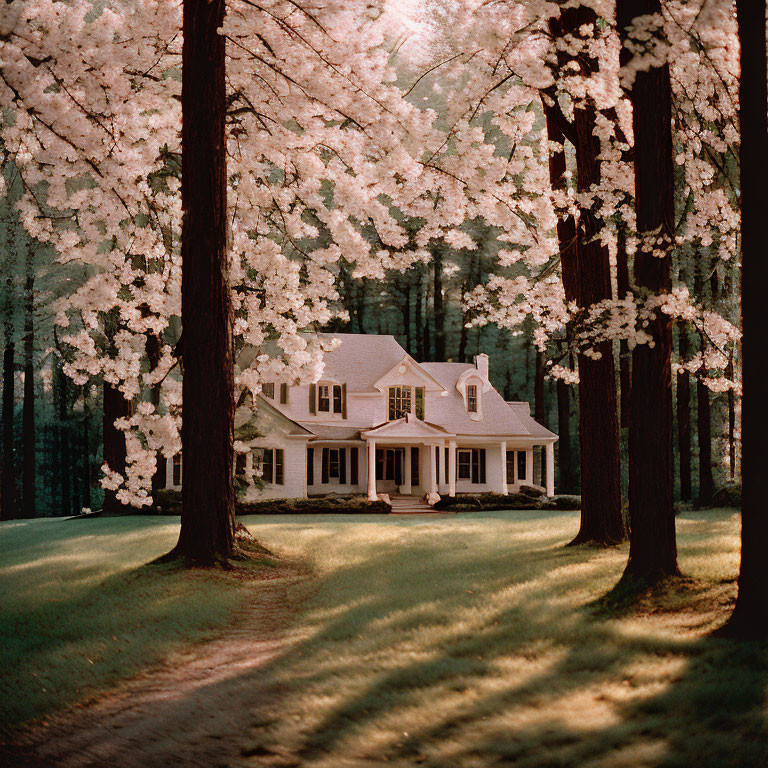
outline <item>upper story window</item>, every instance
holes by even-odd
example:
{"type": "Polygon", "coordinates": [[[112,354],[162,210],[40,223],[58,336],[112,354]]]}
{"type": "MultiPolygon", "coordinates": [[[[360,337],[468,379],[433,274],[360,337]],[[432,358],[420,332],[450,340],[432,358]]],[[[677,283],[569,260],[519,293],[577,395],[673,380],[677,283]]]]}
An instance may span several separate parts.
{"type": "Polygon", "coordinates": [[[409,386],[394,386],[389,388],[388,415],[389,420],[394,420],[402,418],[407,414],[411,412],[412,396],[412,388],[409,386]]]}
{"type": "Polygon", "coordinates": [[[467,386],[467,409],[469,413],[478,413],[477,385],[472,384],[467,386]]]}
{"type": "Polygon", "coordinates": [[[338,384],[324,384],[322,383],[317,385],[317,408],[318,412],[339,414],[343,413],[343,393],[342,386],[338,384]]]}
{"type": "Polygon", "coordinates": [[[262,384],[262,392],[264,396],[274,400],[275,394],[275,386],[274,382],[271,382],[262,384]]]}

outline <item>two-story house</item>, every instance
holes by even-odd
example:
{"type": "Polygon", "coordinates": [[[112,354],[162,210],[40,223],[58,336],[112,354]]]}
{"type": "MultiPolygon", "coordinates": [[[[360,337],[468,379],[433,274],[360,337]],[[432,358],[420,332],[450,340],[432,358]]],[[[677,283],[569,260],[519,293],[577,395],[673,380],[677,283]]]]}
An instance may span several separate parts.
{"type": "MultiPolygon", "coordinates": [[[[417,363],[391,335],[323,334],[342,342],[324,356],[324,373],[317,382],[300,386],[268,381],[254,403],[249,396],[242,398],[235,418],[236,439],[249,450],[238,454],[235,471],[247,499],[308,496],[330,494],[365,493],[372,501],[381,493],[412,495],[490,492],[507,494],[526,484],[539,487],[551,496],[554,491],[554,443],[558,437],[533,419],[527,402],[506,402],[489,381],[489,356],[478,354],[474,363],[417,363]],[[253,480],[261,476],[261,489],[253,480]]],[[[168,487],[181,487],[182,465],[178,457],[168,463],[168,487]]]]}

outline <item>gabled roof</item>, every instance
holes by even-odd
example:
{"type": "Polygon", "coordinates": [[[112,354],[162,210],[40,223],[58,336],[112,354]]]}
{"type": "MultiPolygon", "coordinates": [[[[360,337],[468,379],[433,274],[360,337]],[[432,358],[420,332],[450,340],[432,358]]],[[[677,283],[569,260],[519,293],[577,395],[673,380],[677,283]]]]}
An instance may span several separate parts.
{"type": "Polygon", "coordinates": [[[261,434],[269,433],[270,426],[277,427],[287,435],[311,437],[312,431],[285,415],[260,394],[254,400],[249,393],[244,403],[235,410],[235,432],[244,428],[249,424],[261,434]]]}
{"type": "Polygon", "coordinates": [[[420,420],[410,412],[406,417],[382,424],[367,430],[362,430],[361,435],[367,438],[426,438],[433,437],[438,438],[453,437],[453,434],[441,426],[420,420]]]}
{"type": "Polygon", "coordinates": [[[443,391],[444,387],[432,376],[428,373],[424,367],[408,354],[405,354],[401,360],[373,383],[373,387],[378,390],[382,391],[388,387],[404,383],[402,377],[410,375],[406,383],[412,384],[413,380],[412,376],[415,376],[420,383],[424,385],[427,391],[438,392],[443,391]]]}
{"type": "MultiPolygon", "coordinates": [[[[519,415],[517,411],[509,406],[495,389],[491,388],[482,394],[482,418],[475,420],[469,418],[462,395],[457,389],[456,385],[460,377],[468,371],[476,371],[475,366],[467,363],[431,363],[422,363],[423,368],[442,384],[447,391],[446,395],[439,397],[439,414],[430,414],[429,407],[436,407],[430,404],[425,415],[427,419],[435,418],[448,430],[459,435],[496,435],[514,437],[529,437],[534,436],[529,424],[519,415]]],[[[547,431],[548,436],[555,436],[547,431]]]]}
{"type": "Polygon", "coordinates": [[[542,425],[533,418],[530,413],[530,404],[526,401],[507,401],[507,405],[513,410],[534,437],[549,438],[559,438],[556,434],[542,425]]]}

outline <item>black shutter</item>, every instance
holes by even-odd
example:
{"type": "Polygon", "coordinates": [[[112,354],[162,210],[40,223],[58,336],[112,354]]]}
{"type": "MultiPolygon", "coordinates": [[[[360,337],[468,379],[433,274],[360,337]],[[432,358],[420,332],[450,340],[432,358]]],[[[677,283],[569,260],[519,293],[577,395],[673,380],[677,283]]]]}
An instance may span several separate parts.
{"type": "Polygon", "coordinates": [[[329,449],[324,447],[322,450],[322,459],[321,482],[326,485],[329,481],[329,449]]]}
{"type": "Polygon", "coordinates": [[[347,418],[347,385],[348,384],[344,383],[341,385],[342,389],[342,418],[345,419],[347,418]]]}
{"type": "Polygon", "coordinates": [[[342,387],[339,385],[332,385],[333,413],[342,413],[342,387]]]}
{"type": "Polygon", "coordinates": [[[506,453],[506,481],[508,485],[514,484],[514,470],[515,452],[508,450],[506,453]]]}
{"type": "Polygon", "coordinates": [[[346,484],[346,448],[342,447],[343,448],[339,448],[339,480],[340,484],[346,484]]]}
{"type": "Polygon", "coordinates": [[[262,479],[264,482],[271,483],[273,482],[273,449],[264,449],[262,469],[263,467],[262,475],[262,479]]]}
{"type": "Polygon", "coordinates": [[[310,414],[316,414],[316,384],[310,384],[309,389],[309,410],[310,414]]]}
{"type": "Polygon", "coordinates": [[[435,456],[434,458],[436,466],[436,482],[439,486],[440,482],[440,451],[438,446],[435,446],[435,456]]]}
{"type": "Polygon", "coordinates": [[[526,452],[523,450],[517,450],[517,475],[518,483],[523,477],[528,482],[526,467],[526,452]]]}
{"type": "Polygon", "coordinates": [[[398,487],[403,484],[403,453],[398,449],[395,453],[395,467],[394,476],[395,483],[398,487]]]}
{"type": "Polygon", "coordinates": [[[479,481],[482,485],[486,483],[486,449],[479,449],[479,473],[480,477],[479,481]]]}
{"type": "Polygon", "coordinates": [[[479,483],[480,472],[479,465],[479,453],[475,448],[471,452],[471,482],[475,484],[479,483]]]}
{"type": "Polygon", "coordinates": [[[445,477],[445,482],[448,483],[450,482],[450,465],[449,461],[450,455],[450,449],[446,446],[444,453],[445,459],[444,463],[445,477]]]}
{"type": "Polygon", "coordinates": [[[284,449],[275,449],[275,484],[284,485],[284,449]]]}
{"type": "Polygon", "coordinates": [[[350,450],[350,483],[355,486],[359,481],[359,447],[352,447],[350,450]]]}
{"type": "Polygon", "coordinates": [[[418,487],[420,484],[419,451],[419,449],[416,445],[411,448],[411,484],[418,487]]]}
{"type": "Polygon", "coordinates": [[[288,383],[280,383],[280,404],[284,404],[288,403],[288,383]]]}
{"type": "Polygon", "coordinates": [[[314,449],[308,446],[307,451],[307,485],[314,485],[314,449]]]}

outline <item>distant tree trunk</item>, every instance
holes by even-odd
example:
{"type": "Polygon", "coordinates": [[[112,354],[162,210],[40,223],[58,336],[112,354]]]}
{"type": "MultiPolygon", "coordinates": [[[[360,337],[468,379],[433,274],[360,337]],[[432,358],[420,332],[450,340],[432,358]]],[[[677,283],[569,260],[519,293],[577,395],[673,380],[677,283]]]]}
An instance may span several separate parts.
{"type": "Polygon", "coordinates": [[[561,493],[571,493],[573,486],[572,471],[572,454],[570,440],[570,397],[569,386],[562,379],[558,379],[556,384],[559,439],[557,443],[558,449],[558,463],[561,493]]]}
{"type": "Polygon", "coordinates": [[[712,469],[711,413],[709,389],[704,382],[705,371],[701,371],[697,377],[696,389],[697,397],[697,440],[699,451],[698,455],[699,461],[699,491],[697,501],[697,506],[706,507],[711,505],[714,494],[714,485],[712,469]]]}
{"type": "Polygon", "coordinates": [[[403,331],[406,337],[406,350],[409,355],[413,355],[414,351],[412,342],[411,327],[411,286],[407,278],[404,281],[404,300],[401,307],[403,322],[403,331]]]}
{"type": "Polygon", "coordinates": [[[184,346],[182,449],[183,453],[182,513],[180,539],[172,555],[180,555],[190,564],[209,565],[230,557],[234,549],[235,518],[233,476],[234,366],[227,230],[225,39],[219,32],[225,15],[225,0],[183,0],[182,99],[182,315],[184,346]]]}
{"type": "Polygon", "coordinates": [[[545,353],[537,350],[536,355],[536,363],[534,387],[534,417],[537,422],[545,426],[547,425],[547,419],[544,387],[546,367],[546,357],[545,353]]]}
{"type": "MultiPolygon", "coordinates": [[[[735,430],[735,423],[736,419],[735,412],[735,397],[733,388],[729,388],[727,393],[728,415],[728,435],[729,457],[729,474],[731,482],[735,481],[736,467],[736,453],[735,430]]],[[[734,365],[733,352],[731,352],[728,365],[725,372],[727,377],[732,381],[734,377],[734,365]]]]}
{"type": "MultiPolygon", "coordinates": [[[[126,449],[125,434],[115,427],[115,421],[120,418],[128,418],[131,414],[131,402],[125,399],[117,387],[105,381],[103,385],[103,409],[102,432],[103,460],[111,470],[124,475],[126,467],[126,449]]],[[[109,515],[129,513],[131,508],[118,500],[115,491],[105,489],[104,494],[103,513],[109,515]]]]}
{"type": "Polygon", "coordinates": [[[414,355],[418,361],[425,361],[424,349],[423,324],[423,298],[423,277],[421,264],[416,266],[415,273],[415,316],[414,320],[416,335],[414,355]]]}
{"type": "Polygon", "coordinates": [[[36,440],[35,415],[34,358],[34,275],[32,262],[33,250],[28,246],[26,261],[24,351],[24,394],[22,420],[22,446],[23,460],[22,481],[23,517],[32,518],[36,513],[36,440]]]}
{"type": "MultiPolygon", "coordinates": [[[[160,360],[162,339],[154,333],[148,333],[146,339],[145,348],[148,360],[150,371],[154,371],[157,367],[160,360]]],[[[158,451],[155,456],[157,462],[155,471],[152,478],[151,485],[153,498],[156,502],[155,493],[164,487],[165,473],[165,459],[162,453],[158,451]]],[[[160,405],[161,391],[161,384],[153,385],[150,392],[150,401],[157,411],[160,405]]]]}
{"type": "Polygon", "coordinates": [[[56,365],[54,371],[55,378],[54,389],[57,412],[59,439],[59,454],[58,458],[61,469],[61,514],[65,516],[71,514],[72,508],[71,481],[71,456],[68,429],[68,415],[67,411],[68,389],[68,380],[62,369],[62,364],[60,360],[56,365]]]}
{"type": "MultiPolygon", "coordinates": [[[[633,350],[631,399],[629,421],[629,495],[630,553],[625,575],[650,582],[678,572],[673,501],[673,419],[671,373],[672,328],[670,317],[659,311],[645,330],[652,336],[655,345],[639,344],[633,350]]],[[[674,183],[671,117],[671,88],[668,62],[637,73],[632,89],[635,172],[635,202],[638,233],[647,238],[661,235],[666,241],[661,247],[665,254],[660,257],[654,254],[659,245],[638,248],[634,258],[634,282],[654,295],[671,291],[671,257],[674,240],[674,183]]],[[[617,4],[617,22],[623,37],[632,19],[648,14],[661,14],[660,0],[620,0],[617,4]]]]}
{"type": "Polygon", "coordinates": [[[765,439],[764,426],[768,421],[768,401],[764,394],[765,358],[763,333],[765,309],[764,288],[768,281],[768,264],[764,256],[764,185],[768,172],[768,137],[766,85],[766,0],[736,0],[741,55],[740,106],[741,142],[740,146],[742,265],[742,455],[742,548],[737,600],[729,629],[737,635],[765,639],[768,635],[768,560],[765,555],[765,543],[768,539],[768,517],[766,513],[764,480],[765,468],[768,464],[768,444],[765,439]]]}
{"type": "MultiPolygon", "coordinates": [[[[622,338],[619,343],[619,372],[620,394],[620,427],[626,429],[629,425],[629,412],[631,385],[631,355],[627,339],[622,338]]],[[[630,291],[628,264],[628,256],[626,250],[626,234],[623,227],[619,229],[617,255],[617,283],[618,297],[622,300],[630,291]]]]}
{"type": "MultiPolygon", "coordinates": [[[[677,442],[678,446],[681,499],[687,502],[692,499],[691,478],[691,429],[690,406],[690,377],[687,371],[677,372],[676,412],[677,418],[677,442]]],[[[685,361],[689,352],[689,342],[687,329],[684,324],[679,324],[678,329],[679,358],[681,363],[685,361]]]]}
{"type": "Polygon", "coordinates": [[[13,327],[11,319],[7,315],[4,328],[5,336],[5,344],[3,356],[3,388],[2,411],[2,467],[0,471],[0,518],[8,520],[18,516],[18,499],[14,455],[15,347],[13,336],[13,327]]]}
{"type": "Polygon", "coordinates": [[[363,277],[358,282],[358,286],[356,294],[356,305],[357,309],[356,314],[357,327],[358,333],[365,333],[365,324],[364,324],[366,305],[367,284],[367,278],[363,277]]]}
{"type": "MultiPolygon", "coordinates": [[[[458,353],[458,362],[467,362],[468,329],[467,324],[469,320],[468,314],[466,310],[462,308],[461,323],[458,353]]],[[[462,296],[464,292],[462,291],[462,296]]]]}
{"type": "Polygon", "coordinates": [[[89,509],[92,509],[91,488],[91,466],[90,443],[90,409],[88,403],[88,385],[84,385],[82,389],[83,399],[82,449],[83,463],[83,506],[89,509]]]}
{"type": "Polygon", "coordinates": [[[445,328],[444,305],[442,281],[443,263],[441,246],[437,245],[433,247],[432,252],[434,277],[433,278],[433,294],[434,356],[436,361],[442,362],[446,361],[446,347],[445,328]]]}
{"type": "MultiPolygon", "coordinates": [[[[578,355],[579,381],[579,425],[582,502],[580,530],[572,544],[592,542],[602,545],[611,545],[622,541],[625,536],[621,507],[619,432],[613,352],[611,341],[597,346],[600,358],[596,360],[582,354],[578,355]]],[[[578,233],[571,217],[558,221],[558,239],[560,243],[562,271],[566,297],[584,309],[611,296],[609,256],[607,250],[595,237],[598,230],[598,223],[592,210],[583,209],[578,233]]],[[[574,140],[576,151],[579,191],[588,190],[591,185],[600,181],[599,142],[595,135],[595,113],[591,107],[575,110],[574,140]]],[[[550,177],[555,187],[564,185],[565,159],[564,152],[558,152],[550,157],[550,177]]],[[[589,20],[582,13],[593,13],[582,8],[564,18],[565,29],[555,26],[556,35],[561,35],[589,20]]],[[[546,108],[549,139],[562,144],[565,135],[558,128],[551,109],[546,108]]]]}

